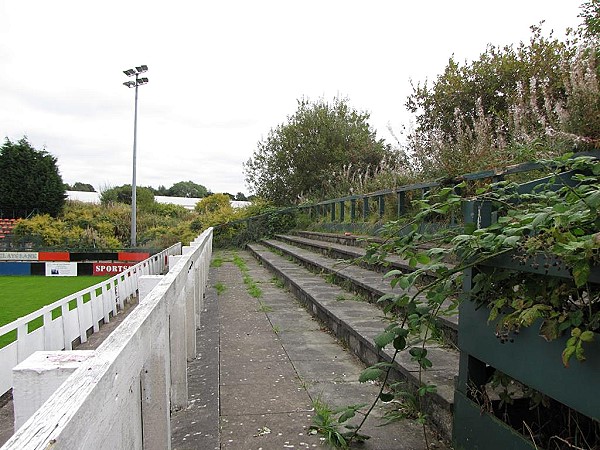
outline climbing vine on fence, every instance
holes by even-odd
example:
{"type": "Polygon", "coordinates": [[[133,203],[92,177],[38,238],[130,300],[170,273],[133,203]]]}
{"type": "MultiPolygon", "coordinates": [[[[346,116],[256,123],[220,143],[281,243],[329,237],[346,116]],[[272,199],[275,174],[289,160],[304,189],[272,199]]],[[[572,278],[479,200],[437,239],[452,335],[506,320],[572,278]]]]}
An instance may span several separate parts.
{"type": "MultiPolygon", "coordinates": [[[[434,364],[429,358],[427,347],[439,316],[456,313],[458,304],[463,297],[463,276],[465,269],[476,268],[469,300],[489,309],[489,321],[497,320],[497,336],[500,341],[517,340],[520,328],[539,324],[539,333],[550,342],[566,334],[570,336],[562,354],[562,363],[567,367],[574,358],[582,363],[586,357],[586,343],[592,341],[600,330],[600,289],[588,279],[600,262],[600,162],[592,157],[566,157],[542,163],[551,175],[530,189],[514,183],[503,181],[477,189],[464,182],[429,193],[419,204],[419,211],[412,217],[387,224],[384,233],[387,237],[384,243],[369,248],[366,258],[371,262],[382,262],[387,254],[394,253],[406,259],[412,271],[391,270],[385,275],[397,292],[380,298],[390,325],[374,340],[378,348],[394,347],[392,361],[377,364],[366,369],[360,377],[361,382],[383,380],[378,397],[366,412],[359,426],[351,428],[357,435],[377,401],[389,402],[412,398],[415,407],[412,416],[424,424],[426,418],[421,401],[437,389],[434,385],[424,384],[422,374],[434,364]],[[413,392],[391,389],[385,385],[397,355],[406,350],[419,367],[419,387],[413,392]],[[487,206],[493,212],[491,224],[481,228],[475,223],[441,227],[435,234],[424,232],[424,223],[455,224],[467,200],[474,202],[475,209],[487,206]],[[554,267],[566,267],[571,277],[544,276],[519,270],[519,260],[536,257],[551,276],[554,267]],[[508,255],[516,262],[515,267],[503,268],[494,266],[493,260],[508,255]],[[465,192],[474,192],[467,199],[465,192]]],[[[390,417],[404,417],[408,415],[391,412],[390,417]]],[[[350,414],[343,414],[339,423],[345,422],[350,414]]],[[[346,441],[352,442],[352,434],[346,441]]]]}

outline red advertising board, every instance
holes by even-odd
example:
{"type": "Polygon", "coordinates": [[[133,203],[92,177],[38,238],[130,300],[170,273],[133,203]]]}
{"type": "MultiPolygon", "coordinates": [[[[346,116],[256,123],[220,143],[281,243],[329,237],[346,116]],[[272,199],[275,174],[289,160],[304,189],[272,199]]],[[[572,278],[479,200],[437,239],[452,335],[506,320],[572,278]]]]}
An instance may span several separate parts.
{"type": "Polygon", "coordinates": [[[70,253],[68,252],[42,252],[42,251],[38,253],[38,260],[41,261],[70,261],[70,253]]]}
{"type": "Polygon", "coordinates": [[[147,252],[119,252],[118,255],[118,259],[121,261],[138,261],[136,262],[142,261],[148,258],[149,258],[150,254],[147,252]]]}
{"type": "Polygon", "coordinates": [[[136,264],[134,263],[110,262],[101,262],[97,263],[93,263],[93,270],[92,274],[96,276],[115,275],[136,264]]]}

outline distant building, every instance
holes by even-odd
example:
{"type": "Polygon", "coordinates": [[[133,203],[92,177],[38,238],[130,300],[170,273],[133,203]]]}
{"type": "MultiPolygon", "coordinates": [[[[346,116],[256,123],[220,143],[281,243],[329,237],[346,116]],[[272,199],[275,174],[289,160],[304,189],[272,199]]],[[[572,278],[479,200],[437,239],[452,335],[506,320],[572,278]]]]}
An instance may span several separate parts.
{"type": "MultiPolygon", "coordinates": [[[[164,204],[173,204],[182,206],[187,209],[193,210],[197,202],[202,199],[198,198],[175,197],[165,196],[155,196],[155,201],[164,204]]],[[[100,204],[100,193],[96,192],[70,191],[66,191],[67,196],[67,200],[74,200],[89,203],[93,203],[100,204]]],[[[252,202],[244,201],[230,201],[233,208],[240,208],[248,205],[252,202]]]]}

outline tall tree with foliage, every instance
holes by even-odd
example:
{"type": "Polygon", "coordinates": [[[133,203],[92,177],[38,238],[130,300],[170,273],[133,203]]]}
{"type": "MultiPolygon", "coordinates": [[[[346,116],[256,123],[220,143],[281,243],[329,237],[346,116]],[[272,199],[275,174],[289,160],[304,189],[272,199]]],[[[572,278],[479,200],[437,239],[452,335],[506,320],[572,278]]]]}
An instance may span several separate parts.
{"type": "MultiPolygon", "coordinates": [[[[132,201],[132,186],[128,184],[120,186],[107,189],[101,192],[100,198],[101,204],[106,205],[113,203],[122,203],[131,205],[132,201]]],[[[136,201],[137,207],[147,208],[153,206],[155,202],[154,194],[151,188],[146,187],[136,186],[136,201]]]]}
{"type": "Polygon", "coordinates": [[[7,138],[4,144],[0,149],[0,209],[6,214],[26,215],[35,210],[41,213],[47,213],[54,217],[59,214],[65,203],[65,191],[62,179],[57,166],[57,159],[46,151],[33,148],[25,137],[17,142],[12,142],[7,138]]]}
{"type": "Polygon", "coordinates": [[[79,182],[75,182],[73,185],[65,184],[65,188],[68,190],[84,192],[95,192],[95,190],[94,186],[88,183],[79,182]]]}
{"type": "Polygon", "coordinates": [[[250,190],[256,194],[279,205],[292,204],[303,198],[319,198],[323,194],[326,183],[336,173],[344,170],[359,171],[366,173],[374,170],[391,149],[382,140],[378,140],[374,131],[368,123],[370,116],[367,112],[360,112],[350,107],[347,100],[336,98],[330,103],[322,99],[314,103],[304,99],[299,101],[297,111],[282,124],[271,130],[266,139],[261,140],[252,156],[244,165],[245,177],[250,190]]]}
{"type": "Polygon", "coordinates": [[[167,194],[169,196],[179,197],[194,198],[202,198],[208,196],[208,191],[206,187],[202,185],[195,183],[191,181],[182,181],[174,184],[168,189],[167,194]]]}

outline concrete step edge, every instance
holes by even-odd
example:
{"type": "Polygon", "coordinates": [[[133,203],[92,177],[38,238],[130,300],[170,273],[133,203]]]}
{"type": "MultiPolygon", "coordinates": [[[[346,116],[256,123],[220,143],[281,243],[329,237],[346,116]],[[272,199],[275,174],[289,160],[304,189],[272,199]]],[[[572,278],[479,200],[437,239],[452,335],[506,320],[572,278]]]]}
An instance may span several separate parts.
{"type": "MultiPolygon", "coordinates": [[[[294,296],[307,307],[311,314],[324,322],[339,339],[349,346],[352,350],[365,364],[370,365],[383,361],[388,362],[392,359],[388,352],[377,349],[372,338],[384,329],[380,321],[380,329],[374,320],[371,328],[372,337],[366,335],[365,330],[360,330],[352,324],[352,320],[344,318],[344,310],[348,308],[336,304],[335,293],[343,291],[340,287],[329,285],[319,277],[306,269],[272,252],[262,244],[248,244],[248,251],[272,272],[283,280],[294,296]],[[301,277],[311,280],[310,286],[303,285],[301,277]],[[316,291],[325,290],[325,294],[316,291]]],[[[452,415],[454,399],[454,380],[458,373],[458,351],[439,347],[431,356],[435,367],[440,370],[425,371],[422,382],[438,385],[438,391],[430,396],[424,407],[430,417],[432,423],[445,438],[452,439],[452,415]],[[436,366],[436,361],[443,354],[450,367],[436,366]]],[[[393,375],[395,380],[404,380],[414,387],[419,385],[418,373],[415,368],[396,361],[393,375]]],[[[380,313],[375,306],[364,302],[353,306],[354,312],[360,312],[362,317],[379,317],[380,313]]]]}
{"type": "MultiPolygon", "coordinates": [[[[370,301],[376,301],[385,294],[392,292],[391,287],[384,290],[366,281],[357,279],[343,270],[336,269],[333,263],[328,265],[327,261],[332,259],[324,255],[320,255],[308,249],[309,254],[303,254],[295,249],[299,248],[273,239],[267,239],[260,242],[267,246],[282,252],[290,256],[302,265],[318,272],[325,272],[356,286],[358,291],[367,295],[370,301]]],[[[448,317],[439,317],[439,325],[446,338],[452,345],[457,346],[458,338],[458,316],[448,317]]],[[[352,266],[358,271],[373,272],[357,266],[352,266]]]]}

